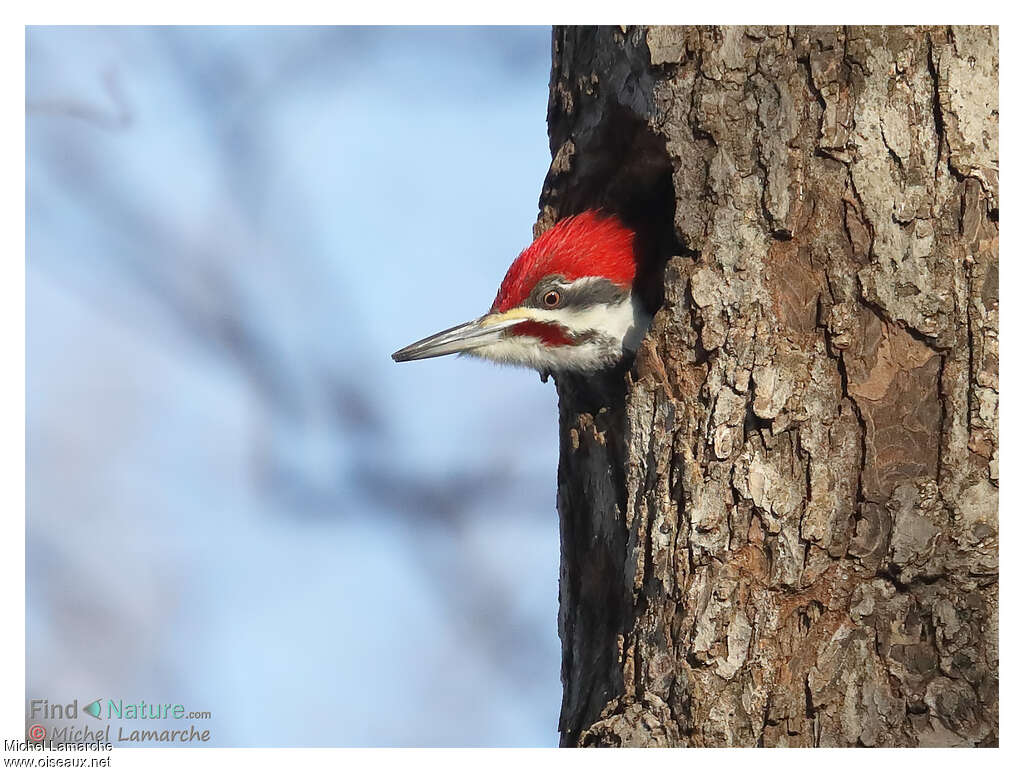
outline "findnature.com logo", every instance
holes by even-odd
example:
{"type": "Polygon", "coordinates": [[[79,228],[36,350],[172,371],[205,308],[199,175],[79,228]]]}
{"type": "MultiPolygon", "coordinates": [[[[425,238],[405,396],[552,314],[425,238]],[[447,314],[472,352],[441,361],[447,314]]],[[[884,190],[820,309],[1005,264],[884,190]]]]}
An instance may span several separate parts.
{"type": "Polygon", "coordinates": [[[127,702],[123,700],[99,698],[80,706],[77,699],[68,704],[52,703],[45,699],[32,699],[29,704],[28,718],[32,723],[28,740],[35,742],[48,738],[61,742],[181,743],[210,742],[210,729],[201,730],[191,723],[187,728],[171,728],[153,729],[117,727],[114,733],[111,721],[160,721],[167,722],[211,719],[211,713],[207,711],[189,711],[180,703],[127,702]],[[90,721],[81,725],[65,724],[79,719],[81,709],[82,715],[100,721],[109,720],[105,726],[100,727],[90,721]],[[40,720],[59,723],[46,727],[40,720]]]}

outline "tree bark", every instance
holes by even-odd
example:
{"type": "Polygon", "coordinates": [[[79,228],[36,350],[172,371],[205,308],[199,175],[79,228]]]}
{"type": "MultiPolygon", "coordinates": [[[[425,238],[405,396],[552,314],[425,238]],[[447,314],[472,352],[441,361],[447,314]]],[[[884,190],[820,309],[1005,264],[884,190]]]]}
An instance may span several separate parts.
{"type": "Polygon", "coordinates": [[[847,746],[991,745],[997,743],[998,269],[998,42],[996,28],[869,27],[811,28],[555,28],[548,118],[553,161],[542,195],[538,233],[561,217],[596,205],[616,211],[636,226],[644,243],[644,290],[659,309],[635,364],[599,382],[559,378],[561,453],[558,494],[562,547],[559,627],[563,648],[562,745],[847,746]]]}

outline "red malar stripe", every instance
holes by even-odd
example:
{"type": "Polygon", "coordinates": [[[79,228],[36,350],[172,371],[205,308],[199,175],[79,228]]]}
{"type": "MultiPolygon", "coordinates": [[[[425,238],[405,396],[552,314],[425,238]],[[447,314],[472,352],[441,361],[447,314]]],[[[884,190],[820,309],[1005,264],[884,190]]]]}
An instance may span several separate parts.
{"type": "Polygon", "coordinates": [[[560,346],[573,345],[573,340],[566,335],[564,328],[554,323],[545,323],[534,321],[526,321],[510,328],[511,332],[516,335],[531,336],[539,339],[544,343],[551,346],[560,346]]]}

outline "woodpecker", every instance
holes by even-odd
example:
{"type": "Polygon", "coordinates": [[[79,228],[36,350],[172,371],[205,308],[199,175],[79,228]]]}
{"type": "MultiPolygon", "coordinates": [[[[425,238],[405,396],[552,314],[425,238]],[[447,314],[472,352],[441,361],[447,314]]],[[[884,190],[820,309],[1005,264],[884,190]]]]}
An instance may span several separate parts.
{"type": "Polygon", "coordinates": [[[559,221],[524,250],[509,267],[488,313],[474,320],[445,330],[402,348],[391,356],[397,363],[458,353],[538,370],[544,382],[549,374],[572,373],[588,375],[613,367],[637,350],[651,318],[633,287],[637,269],[636,234],[617,217],[600,211],[590,210],[559,221]]]}

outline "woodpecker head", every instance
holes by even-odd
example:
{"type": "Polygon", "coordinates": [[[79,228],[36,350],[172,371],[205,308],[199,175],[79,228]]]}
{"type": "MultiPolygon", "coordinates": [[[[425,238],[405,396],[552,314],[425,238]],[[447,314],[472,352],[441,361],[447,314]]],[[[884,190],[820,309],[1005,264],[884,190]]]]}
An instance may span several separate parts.
{"type": "Polygon", "coordinates": [[[510,266],[489,312],[478,319],[454,327],[407,346],[391,355],[398,362],[462,353],[537,369],[541,374],[566,372],[591,373],[613,366],[638,347],[650,318],[632,291],[636,270],[635,234],[613,215],[589,211],[560,221],[531,244],[510,266]]]}

